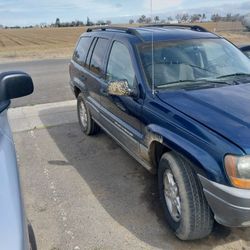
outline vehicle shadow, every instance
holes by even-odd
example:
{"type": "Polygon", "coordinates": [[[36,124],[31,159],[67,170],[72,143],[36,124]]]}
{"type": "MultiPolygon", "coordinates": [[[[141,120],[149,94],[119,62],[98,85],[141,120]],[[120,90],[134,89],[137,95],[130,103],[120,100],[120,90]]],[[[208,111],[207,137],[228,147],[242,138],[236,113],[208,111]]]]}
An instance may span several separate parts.
{"type": "MultiPolygon", "coordinates": [[[[90,137],[83,135],[77,123],[73,123],[47,128],[49,134],[66,159],[67,163],[56,159],[48,161],[48,168],[54,165],[61,166],[63,171],[64,165],[70,165],[75,168],[82,177],[83,181],[87,183],[95,197],[105,210],[113,219],[139,239],[153,247],[164,249],[212,249],[219,246],[227,247],[230,243],[230,249],[239,249],[242,245],[250,247],[250,229],[231,229],[215,224],[213,232],[210,236],[205,239],[201,240],[186,242],[181,241],[176,238],[165,224],[158,197],[156,176],[152,176],[107,135],[101,131],[98,135],[90,137]]],[[[45,113],[57,111],[55,110],[47,110],[40,113],[40,117],[46,127],[47,122],[45,113]]]]}

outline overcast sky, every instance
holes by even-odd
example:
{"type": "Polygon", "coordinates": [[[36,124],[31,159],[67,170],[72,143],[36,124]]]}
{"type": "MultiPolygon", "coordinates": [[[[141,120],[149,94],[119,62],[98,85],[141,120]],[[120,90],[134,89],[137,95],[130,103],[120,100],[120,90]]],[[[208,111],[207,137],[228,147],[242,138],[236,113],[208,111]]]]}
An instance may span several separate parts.
{"type": "MultiPolygon", "coordinates": [[[[87,15],[92,21],[111,19],[115,22],[121,22],[129,19],[130,16],[137,16],[142,14],[149,15],[150,13],[150,0],[85,0],[13,0],[0,0],[0,24],[7,25],[22,25],[39,24],[43,22],[48,23],[54,22],[57,17],[62,21],[67,21],[80,20],[86,22],[87,15]]],[[[217,13],[224,14],[228,12],[235,13],[245,13],[250,12],[250,1],[242,0],[210,0],[206,1],[198,0],[153,0],[153,5],[154,13],[156,14],[160,13],[174,16],[178,13],[189,11],[194,12],[196,11],[208,14],[217,13]]]]}

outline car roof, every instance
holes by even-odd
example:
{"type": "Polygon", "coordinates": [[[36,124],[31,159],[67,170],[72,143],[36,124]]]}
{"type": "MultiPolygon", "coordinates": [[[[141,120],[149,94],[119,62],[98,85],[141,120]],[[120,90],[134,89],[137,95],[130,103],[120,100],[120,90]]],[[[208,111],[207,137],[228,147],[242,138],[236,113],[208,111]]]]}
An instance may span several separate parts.
{"type": "Polygon", "coordinates": [[[152,41],[152,34],[154,41],[178,40],[198,39],[215,38],[219,38],[219,36],[208,31],[202,27],[194,25],[195,26],[189,25],[148,25],[150,26],[132,27],[133,28],[127,27],[120,27],[108,26],[89,28],[86,33],[93,32],[96,36],[101,34],[107,36],[111,36],[116,35],[116,38],[125,38],[123,37],[130,38],[136,38],[144,42],[152,41]]]}

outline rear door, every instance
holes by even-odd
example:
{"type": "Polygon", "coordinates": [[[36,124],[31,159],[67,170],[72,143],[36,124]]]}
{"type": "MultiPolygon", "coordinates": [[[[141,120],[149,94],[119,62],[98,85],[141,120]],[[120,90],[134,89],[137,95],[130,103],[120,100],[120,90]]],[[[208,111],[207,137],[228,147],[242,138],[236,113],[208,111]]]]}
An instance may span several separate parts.
{"type": "MultiPolygon", "coordinates": [[[[92,96],[92,98],[96,99],[96,103],[100,101],[100,97],[98,95],[89,83],[89,65],[87,62],[87,60],[90,56],[91,55],[96,42],[96,38],[89,36],[84,36],[79,39],[79,40],[74,52],[73,57],[70,64],[70,75],[71,83],[72,87],[77,87],[83,93],[84,93],[86,100],[88,96],[92,96]]],[[[97,117],[98,119],[97,114],[92,114],[97,117]]]]}
{"type": "Polygon", "coordinates": [[[95,120],[99,121],[99,112],[101,107],[100,100],[100,91],[105,74],[104,73],[104,64],[106,57],[110,41],[108,38],[96,37],[93,42],[92,47],[91,47],[86,60],[86,66],[87,70],[86,72],[87,92],[87,104],[89,105],[91,112],[92,115],[95,120]]]}

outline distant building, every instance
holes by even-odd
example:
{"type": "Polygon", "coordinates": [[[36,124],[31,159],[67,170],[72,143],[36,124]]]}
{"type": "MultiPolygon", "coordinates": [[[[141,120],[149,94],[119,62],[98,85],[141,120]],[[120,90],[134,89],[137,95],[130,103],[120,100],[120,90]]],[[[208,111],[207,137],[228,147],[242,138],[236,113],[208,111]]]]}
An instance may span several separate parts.
{"type": "Polygon", "coordinates": [[[170,24],[178,24],[178,20],[172,20],[167,22],[170,24]]]}

